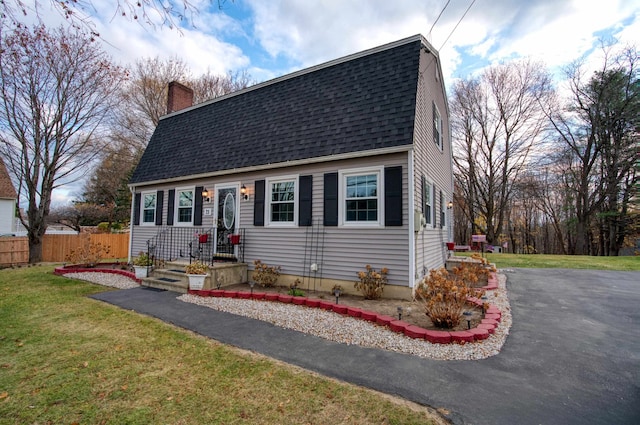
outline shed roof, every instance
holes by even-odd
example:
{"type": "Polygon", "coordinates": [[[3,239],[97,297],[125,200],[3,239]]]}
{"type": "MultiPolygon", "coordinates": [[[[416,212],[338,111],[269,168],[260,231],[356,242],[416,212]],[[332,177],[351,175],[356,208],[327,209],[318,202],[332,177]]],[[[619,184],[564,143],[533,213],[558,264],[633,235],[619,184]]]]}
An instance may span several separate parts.
{"type": "Polygon", "coordinates": [[[131,179],[131,184],[165,181],[188,176],[209,174],[301,160],[412,145],[419,71],[420,48],[427,43],[422,36],[414,36],[400,41],[342,58],[263,83],[229,95],[164,116],[160,121],[131,179]]]}

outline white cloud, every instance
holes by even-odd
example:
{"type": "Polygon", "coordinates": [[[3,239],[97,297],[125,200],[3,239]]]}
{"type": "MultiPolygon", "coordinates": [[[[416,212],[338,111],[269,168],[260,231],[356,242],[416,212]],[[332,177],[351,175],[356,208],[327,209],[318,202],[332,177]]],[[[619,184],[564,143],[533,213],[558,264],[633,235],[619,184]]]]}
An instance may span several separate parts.
{"type": "MultiPolygon", "coordinates": [[[[467,76],[490,64],[518,57],[527,57],[544,61],[550,68],[556,69],[587,54],[597,54],[597,34],[609,28],[616,28],[616,35],[621,42],[636,43],[640,40],[640,3],[626,0],[610,0],[605,3],[595,0],[477,0],[460,24],[456,26],[473,0],[451,1],[430,35],[429,30],[448,0],[370,0],[359,2],[328,0],[317,2],[297,0],[238,0],[227,2],[222,10],[208,0],[190,0],[200,12],[193,17],[196,28],[189,27],[178,31],[159,26],[153,28],[113,16],[115,3],[111,0],[93,0],[96,10],[94,21],[108,51],[120,64],[130,64],[142,57],[183,58],[195,74],[209,71],[223,73],[229,70],[248,69],[254,79],[262,81],[296,70],[387,43],[419,33],[425,35],[440,53],[445,82],[450,85],[455,78],[467,76]],[[620,24],[625,19],[633,23],[625,27],[620,24]]],[[[45,11],[41,14],[48,25],[55,26],[64,21],[58,14],[45,11]]],[[[44,11],[49,1],[41,0],[44,11]]]]}

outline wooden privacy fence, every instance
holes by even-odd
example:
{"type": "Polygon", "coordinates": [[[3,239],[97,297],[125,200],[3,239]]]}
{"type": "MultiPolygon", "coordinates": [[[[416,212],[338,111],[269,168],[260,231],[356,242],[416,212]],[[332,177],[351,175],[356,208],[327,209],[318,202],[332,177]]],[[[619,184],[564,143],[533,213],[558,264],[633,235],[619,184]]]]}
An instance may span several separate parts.
{"type": "Polygon", "coordinates": [[[0,266],[7,266],[28,263],[29,257],[29,252],[28,237],[2,237],[0,240],[0,266]]]}
{"type": "Polygon", "coordinates": [[[66,258],[73,250],[77,250],[83,248],[88,248],[90,244],[99,244],[110,247],[107,259],[123,258],[127,258],[129,254],[129,234],[90,234],[84,233],[73,235],[62,235],[48,234],[43,236],[42,255],[44,262],[64,262],[66,258]]]}

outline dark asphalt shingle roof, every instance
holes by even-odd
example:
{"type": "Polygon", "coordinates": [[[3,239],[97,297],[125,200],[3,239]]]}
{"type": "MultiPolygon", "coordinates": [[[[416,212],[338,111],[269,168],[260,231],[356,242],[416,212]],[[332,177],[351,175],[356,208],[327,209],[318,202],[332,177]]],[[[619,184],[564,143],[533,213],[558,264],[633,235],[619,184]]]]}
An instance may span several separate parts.
{"type": "Polygon", "coordinates": [[[262,85],[233,96],[220,99],[161,119],[131,180],[133,184],[213,172],[376,149],[410,145],[413,141],[413,135],[421,42],[420,38],[411,38],[405,43],[348,60],[262,85]]]}

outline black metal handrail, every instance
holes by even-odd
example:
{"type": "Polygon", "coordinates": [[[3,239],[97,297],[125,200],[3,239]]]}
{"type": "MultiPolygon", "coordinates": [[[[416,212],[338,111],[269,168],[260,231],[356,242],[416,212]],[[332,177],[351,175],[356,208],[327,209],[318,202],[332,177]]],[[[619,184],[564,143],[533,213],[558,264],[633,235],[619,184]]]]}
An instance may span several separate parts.
{"type": "Polygon", "coordinates": [[[245,233],[244,229],[237,229],[234,234],[227,231],[219,231],[212,227],[180,227],[166,226],[159,230],[155,236],[147,241],[147,253],[152,260],[154,266],[160,266],[165,262],[188,258],[190,263],[195,259],[212,265],[214,261],[244,261],[244,245],[245,233]]]}

